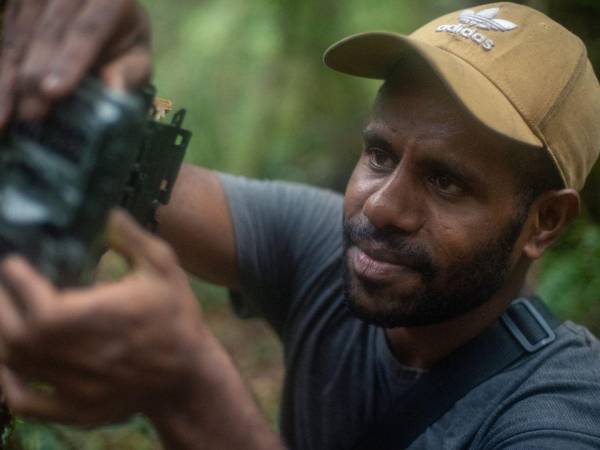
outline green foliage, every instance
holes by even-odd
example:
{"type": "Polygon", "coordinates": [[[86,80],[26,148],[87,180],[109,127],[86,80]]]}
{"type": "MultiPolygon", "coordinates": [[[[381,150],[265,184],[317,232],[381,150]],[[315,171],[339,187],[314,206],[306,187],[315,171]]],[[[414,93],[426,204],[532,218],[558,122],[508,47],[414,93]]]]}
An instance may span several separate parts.
{"type": "Polygon", "coordinates": [[[100,428],[93,431],[86,431],[70,427],[47,423],[29,422],[17,419],[14,428],[6,444],[6,450],[55,450],[59,449],[74,450],[159,450],[161,447],[154,431],[146,419],[139,417],[135,417],[126,424],[100,428]]]}
{"type": "Polygon", "coordinates": [[[559,316],[584,324],[600,336],[600,275],[597,271],[600,267],[600,225],[591,222],[583,217],[573,225],[561,241],[543,260],[541,266],[541,274],[539,282],[539,291],[542,296],[559,316]]]}

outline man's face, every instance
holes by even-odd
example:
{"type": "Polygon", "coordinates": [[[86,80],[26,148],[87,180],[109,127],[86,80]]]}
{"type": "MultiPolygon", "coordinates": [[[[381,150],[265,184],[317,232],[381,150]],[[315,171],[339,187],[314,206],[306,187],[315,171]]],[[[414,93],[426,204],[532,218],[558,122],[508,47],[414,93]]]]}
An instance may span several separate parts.
{"type": "Polygon", "coordinates": [[[507,281],[518,253],[514,249],[527,214],[516,191],[517,183],[507,161],[508,141],[485,130],[462,112],[439,88],[412,90],[388,86],[379,97],[371,120],[364,132],[364,148],[347,187],[344,206],[344,229],[346,265],[345,286],[347,303],[357,316],[385,327],[426,325],[438,323],[470,311],[489,299],[507,281]]]}

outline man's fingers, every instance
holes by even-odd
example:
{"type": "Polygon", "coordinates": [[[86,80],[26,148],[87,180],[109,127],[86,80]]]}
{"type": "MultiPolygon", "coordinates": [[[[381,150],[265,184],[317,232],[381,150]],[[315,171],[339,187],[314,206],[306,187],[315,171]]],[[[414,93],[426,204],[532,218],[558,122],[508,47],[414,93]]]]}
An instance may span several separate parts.
{"type": "Polygon", "coordinates": [[[7,367],[3,367],[0,371],[0,383],[6,402],[13,413],[44,420],[55,421],[65,423],[86,425],[85,417],[86,412],[83,408],[72,405],[52,393],[42,391],[31,387],[14,372],[7,367]]]}
{"type": "Polygon", "coordinates": [[[9,256],[0,263],[0,277],[3,283],[18,302],[24,313],[36,314],[42,309],[43,305],[48,303],[55,295],[55,290],[51,283],[43,277],[23,258],[19,256],[9,256]]]}
{"type": "Polygon", "coordinates": [[[170,273],[177,264],[177,260],[175,255],[171,248],[165,242],[151,234],[136,223],[134,219],[122,210],[113,210],[110,216],[108,226],[108,239],[110,247],[122,255],[135,265],[144,267],[148,265],[154,269],[164,273],[170,273]]]}
{"type": "Polygon", "coordinates": [[[20,64],[25,56],[27,47],[34,31],[33,25],[43,10],[44,4],[43,0],[13,0],[8,4],[3,21],[2,58],[2,63],[0,67],[0,128],[4,127],[12,115],[15,99],[18,94],[16,87],[16,82],[20,64]]]}
{"type": "Polygon", "coordinates": [[[135,0],[11,0],[5,14],[0,73],[0,129],[6,126],[16,112],[21,120],[29,121],[42,119],[55,102],[74,91],[88,72],[104,71],[104,78],[117,88],[135,88],[150,77],[149,49],[150,33],[147,18],[135,0]]]}
{"type": "Polygon", "coordinates": [[[15,92],[16,72],[17,72],[16,66],[6,64],[2,64],[0,75],[0,129],[4,128],[7,124],[12,116],[15,100],[14,96],[15,92]]]}
{"type": "Polygon", "coordinates": [[[36,22],[43,10],[44,6],[43,0],[13,0],[8,5],[3,20],[2,53],[3,71],[6,65],[15,66],[22,61],[25,56],[27,46],[34,32],[34,30],[31,24],[36,22]]]}
{"type": "MultiPolygon", "coordinates": [[[[108,42],[118,35],[117,31],[122,25],[123,10],[132,6],[135,2],[124,0],[96,0],[88,2],[79,12],[69,27],[68,31],[64,38],[63,49],[54,61],[51,70],[42,83],[42,88],[46,94],[53,98],[58,98],[63,96],[75,89],[85,75],[97,61],[108,42]]],[[[123,30],[124,34],[130,30],[123,30]]]]}
{"type": "Polygon", "coordinates": [[[0,383],[5,399],[11,410],[15,413],[27,416],[31,415],[40,418],[51,419],[58,418],[58,416],[64,417],[64,412],[53,398],[47,394],[43,394],[30,388],[25,381],[10,369],[3,366],[0,370],[0,383]]]}
{"type": "Polygon", "coordinates": [[[0,129],[4,128],[9,121],[13,111],[14,103],[14,85],[16,77],[16,69],[12,68],[4,68],[0,74],[0,129]]]}
{"type": "Polygon", "coordinates": [[[146,232],[131,216],[121,209],[116,209],[110,212],[107,227],[107,238],[109,247],[127,259],[130,264],[137,265],[143,263],[143,259],[140,254],[141,249],[149,245],[149,238],[146,234],[146,232]]]}
{"type": "Polygon", "coordinates": [[[140,86],[146,83],[151,77],[152,69],[150,50],[145,46],[140,46],[102,68],[100,73],[100,77],[108,87],[117,90],[129,90],[140,86]]]}
{"type": "Polygon", "coordinates": [[[38,330],[30,327],[40,319],[49,317],[48,311],[55,293],[54,289],[48,281],[37,273],[21,256],[9,256],[0,263],[0,357],[4,361],[13,360],[26,350],[27,346],[31,344],[38,330]]]}
{"type": "Polygon", "coordinates": [[[11,299],[9,292],[0,284],[0,361],[5,362],[9,356],[9,346],[22,334],[23,328],[23,320],[16,306],[11,299]]]}
{"type": "Polygon", "coordinates": [[[17,115],[21,120],[28,121],[35,121],[39,120],[47,113],[50,108],[50,102],[39,96],[39,94],[34,94],[32,90],[32,94],[25,94],[25,96],[19,100],[17,115]]]}
{"type": "Polygon", "coordinates": [[[81,6],[80,2],[72,0],[53,0],[47,6],[34,30],[27,53],[23,61],[17,78],[18,82],[18,90],[23,97],[20,101],[18,114],[22,120],[36,120],[45,115],[50,106],[50,101],[41,93],[40,84],[50,68],[53,56],[60,49],[65,31],[70,24],[74,16],[81,6]]]}

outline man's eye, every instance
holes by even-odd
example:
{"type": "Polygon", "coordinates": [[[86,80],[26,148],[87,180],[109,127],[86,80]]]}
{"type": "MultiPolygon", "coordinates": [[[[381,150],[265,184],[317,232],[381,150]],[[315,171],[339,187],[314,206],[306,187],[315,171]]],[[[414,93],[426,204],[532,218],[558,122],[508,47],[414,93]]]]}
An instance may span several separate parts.
{"type": "Polygon", "coordinates": [[[369,162],[371,166],[377,169],[392,169],[396,166],[396,161],[394,157],[387,151],[383,150],[379,148],[368,148],[366,151],[369,158],[369,162]]]}
{"type": "Polygon", "coordinates": [[[463,190],[450,176],[444,175],[432,175],[428,177],[428,182],[438,191],[446,195],[457,195],[461,194],[463,190]]]}

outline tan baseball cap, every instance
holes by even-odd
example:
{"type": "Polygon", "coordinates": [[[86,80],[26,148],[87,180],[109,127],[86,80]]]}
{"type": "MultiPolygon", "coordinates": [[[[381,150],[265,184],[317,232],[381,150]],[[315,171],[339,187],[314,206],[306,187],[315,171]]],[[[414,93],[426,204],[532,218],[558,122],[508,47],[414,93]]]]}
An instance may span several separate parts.
{"type": "Polygon", "coordinates": [[[390,32],[369,32],[350,36],[331,46],[324,54],[324,62],[334,70],[361,77],[384,79],[399,65],[406,55],[416,55],[424,61],[464,106],[484,125],[502,134],[524,143],[548,150],[567,188],[581,189],[600,151],[600,86],[587,55],[586,48],[579,38],[539,11],[517,4],[503,2],[484,5],[452,13],[434,20],[407,36],[390,32]]]}

